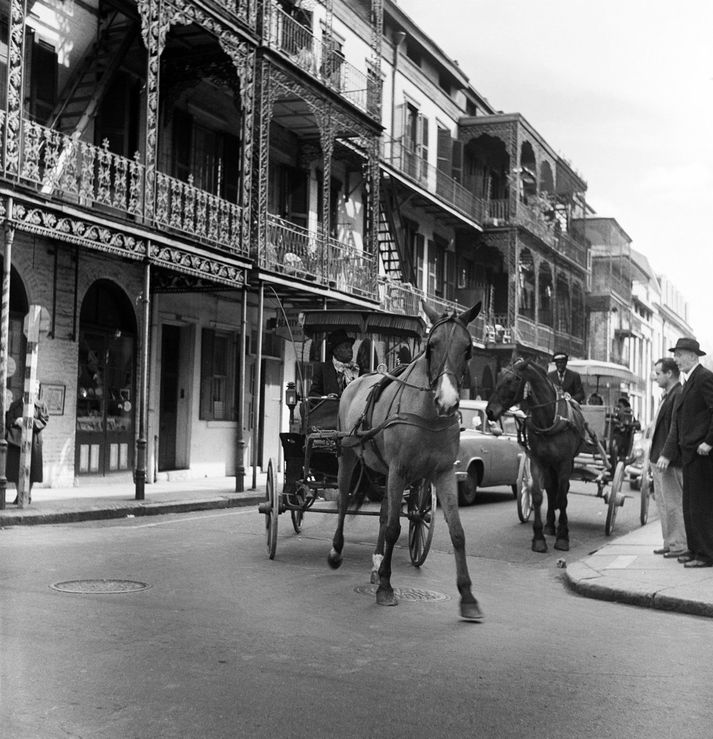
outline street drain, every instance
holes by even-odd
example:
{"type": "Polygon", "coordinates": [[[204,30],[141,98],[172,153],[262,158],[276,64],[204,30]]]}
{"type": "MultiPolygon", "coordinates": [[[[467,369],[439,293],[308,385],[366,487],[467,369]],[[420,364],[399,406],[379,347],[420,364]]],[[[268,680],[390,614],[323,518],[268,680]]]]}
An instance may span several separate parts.
{"type": "Polygon", "coordinates": [[[136,592],[144,590],[150,587],[148,584],[136,581],[112,579],[90,579],[86,580],[80,580],[66,581],[53,584],[49,587],[60,592],[86,594],[112,594],[136,592]]]}
{"type": "MultiPolygon", "coordinates": [[[[430,591],[416,588],[394,588],[394,595],[399,600],[405,601],[422,602],[422,601],[431,602],[450,600],[448,595],[434,591],[430,591]]],[[[374,585],[362,585],[354,587],[354,591],[359,594],[366,595],[375,596],[378,586],[374,585]]]]}

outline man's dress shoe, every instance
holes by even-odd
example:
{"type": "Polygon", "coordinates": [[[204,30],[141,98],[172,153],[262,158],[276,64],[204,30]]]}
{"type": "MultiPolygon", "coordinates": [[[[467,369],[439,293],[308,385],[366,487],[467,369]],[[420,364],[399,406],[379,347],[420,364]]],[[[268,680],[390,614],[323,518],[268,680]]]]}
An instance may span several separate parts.
{"type": "Polygon", "coordinates": [[[691,561],[695,559],[694,555],[690,552],[684,552],[684,553],[677,557],[677,561],[680,563],[684,564],[691,561]]]}
{"type": "Polygon", "coordinates": [[[713,562],[704,561],[704,560],[693,559],[684,563],[684,568],[696,568],[709,567],[713,566],[713,562]]]}

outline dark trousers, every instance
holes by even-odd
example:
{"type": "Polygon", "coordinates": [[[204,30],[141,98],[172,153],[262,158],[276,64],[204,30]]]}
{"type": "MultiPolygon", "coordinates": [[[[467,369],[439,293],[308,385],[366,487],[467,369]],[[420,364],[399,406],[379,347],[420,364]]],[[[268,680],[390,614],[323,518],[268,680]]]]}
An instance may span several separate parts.
{"type": "Polygon", "coordinates": [[[713,457],[696,455],[691,461],[684,462],[683,469],[683,510],[688,549],[694,554],[697,559],[713,562],[713,457]]]}

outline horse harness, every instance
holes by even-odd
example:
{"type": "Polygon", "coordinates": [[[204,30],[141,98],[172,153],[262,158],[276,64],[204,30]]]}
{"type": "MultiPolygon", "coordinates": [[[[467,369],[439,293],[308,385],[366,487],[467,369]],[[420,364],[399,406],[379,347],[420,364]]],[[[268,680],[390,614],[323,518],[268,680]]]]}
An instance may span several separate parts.
{"type": "MultiPolygon", "coordinates": [[[[361,456],[368,442],[377,459],[387,468],[388,464],[379,450],[375,437],[387,428],[399,424],[412,426],[437,432],[446,430],[459,423],[456,413],[425,421],[421,416],[401,410],[401,402],[404,389],[408,387],[423,392],[432,392],[441,376],[449,374],[457,380],[453,371],[446,368],[447,356],[445,352],[436,376],[432,379],[430,373],[430,338],[437,326],[452,320],[453,324],[447,340],[449,345],[458,324],[470,335],[464,323],[453,313],[436,322],[431,329],[425,350],[416,356],[411,363],[399,367],[391,373],[383,371],[381,379],[373,385],[368,394],[363,412],[347,437],[355,438],[361,447],[361,456]],[[401,385],[391,401],[385,420],[375,427],[371,425],[376,404],[386,388],[395,382],[401,385]],[[428,385],[417,385],[407,381],[415,366],[416,361],[425,354],[427,362],[428,385]],[[390,415],[395,402],[397,404],[395,415],[390,415]]],[[[466,357],[470,358],[471,348],[469,340],[466,357]]],[[[349,443],[348,446],[356,446],[356,443],[349,443]]],[[[346,439],[342,439],[341,444],[345,443],[346,439]]]]}

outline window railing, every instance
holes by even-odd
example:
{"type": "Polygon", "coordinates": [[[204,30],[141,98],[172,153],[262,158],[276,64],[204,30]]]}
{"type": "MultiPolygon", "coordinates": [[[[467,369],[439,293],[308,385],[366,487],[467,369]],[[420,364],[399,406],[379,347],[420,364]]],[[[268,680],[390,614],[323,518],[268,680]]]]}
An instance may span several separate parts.
{"type": "Polygon", "coordinates": [[[402,173],[431,193],[443,202],[452,207],[468,218],[482,224],[485,213],[485,203],[455,179],[430,164],[401,141],[384,137],[383,142],[382,160],[402,173]]]}
{"type": "Polygon", "coordinates": [[[273,2],[266,5],[271,16],[267,24],[269,45],[285,53],[294,64],[310,74],[332,90],[338,93],[352,104],[376,119],[380,118],[381,81],[361,71],[345,60],[343,52],[328,39],[323,41],[318,40],[310,29],[298,22],[273,2]]]}
{"type": "Polygon", "coordinates": [[[374,257],[351,245],[345,244],[331,237],[325,239],[322,235],[272,214],[267,215],[267,241],[259,256],[260,266],[266,269],[310,281],[372,300],[377,298],[376,280],[377,263],[374,257]]]}
{"type": "Polygon", "coordinates": [[[137,158],[129,159],[109,151],[107,141],[101,148],[23,118],[20,134],[19,174],[23,184],[34,188],[42,195],[100,210],[111,215],[165,231],[176,231],[210,246],[235,254],[247,255],[247,248],[241,244],[242,208],[237,205],[160,172],[155,173],[153,188],[153,211],[146,213],[148,172],[137,158]]]}

